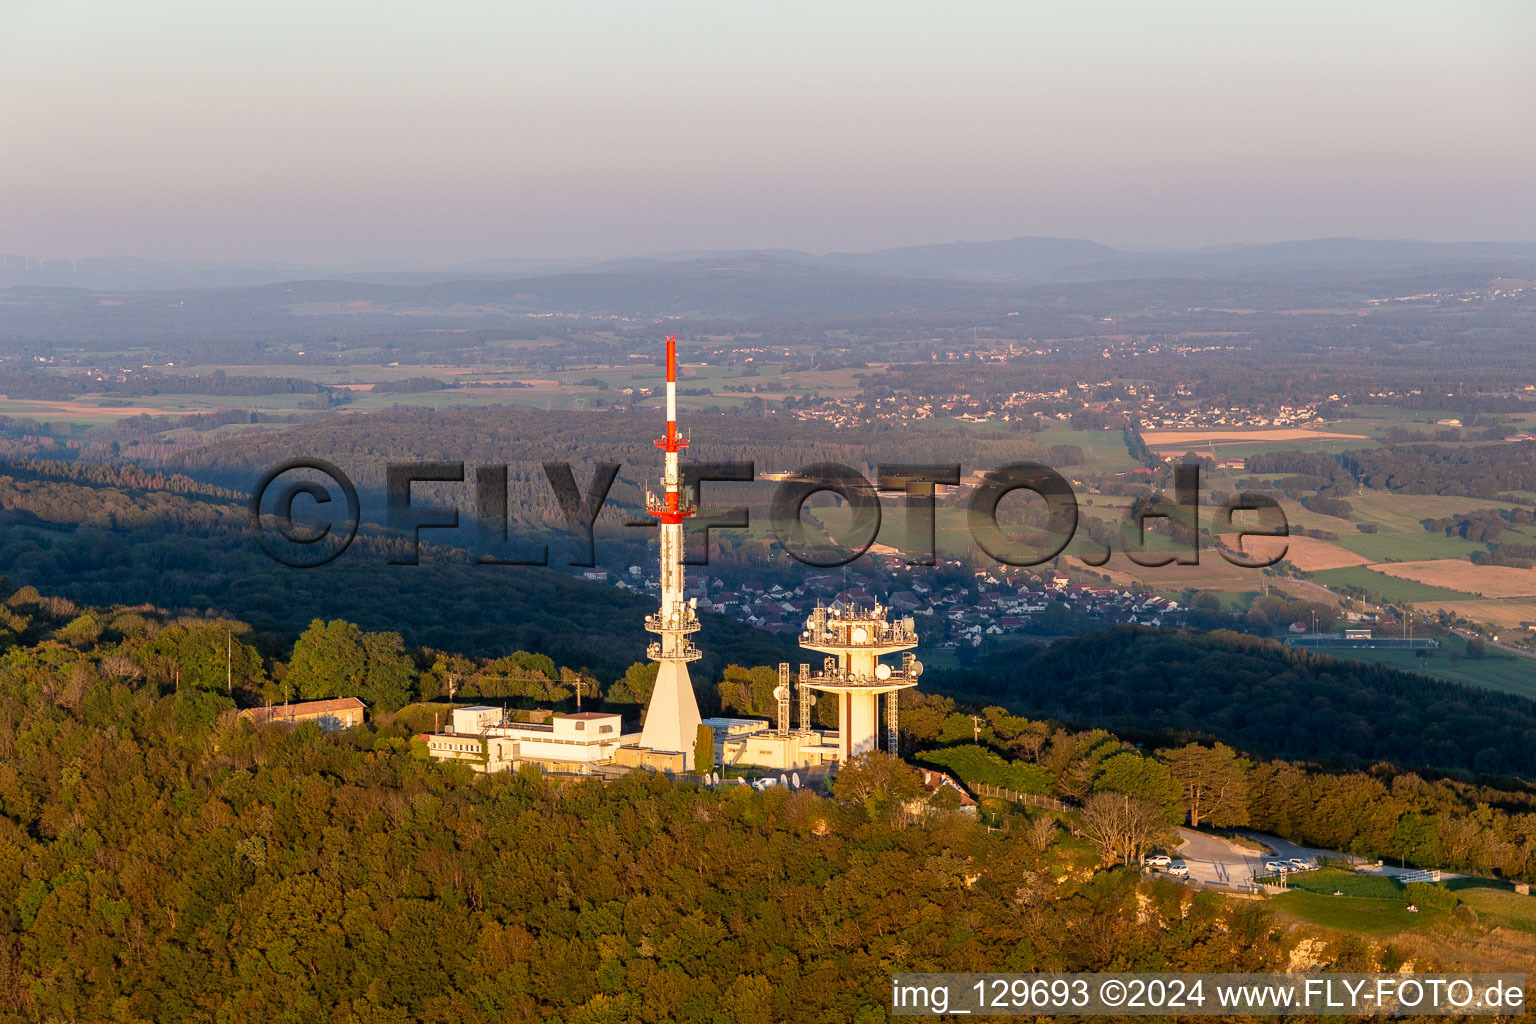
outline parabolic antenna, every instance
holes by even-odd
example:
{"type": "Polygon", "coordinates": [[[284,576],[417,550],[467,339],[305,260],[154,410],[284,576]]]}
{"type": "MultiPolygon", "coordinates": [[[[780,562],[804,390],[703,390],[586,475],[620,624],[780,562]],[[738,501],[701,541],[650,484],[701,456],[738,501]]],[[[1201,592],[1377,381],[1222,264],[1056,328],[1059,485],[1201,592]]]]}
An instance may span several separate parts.
{"type": "Polygon", "coordinates": [[[887,664],[881,663],[876,666],[875,673],[876,678],[880,680],[888,680],[892,674],[892,668],[887,664]]]}
{"type": "Polygon", "coordinates": [[[773,697],[777,700],[781,701],[789,699],[790,694],[789,689],[782,685],[778,685],[773,692],[773,697]]]}
{"type": "Polygon", "coordinates": [[[910,676],[914,678],[921,676],[924,670],[923,664],[915,658],[911,663],[908,671],[910,676]]]}
{"type": "Polygon", "coordinates": [[[792,787],[797,789],[801,786],[801,781],[798,772],[794,772],[791,777],[791,781],[792,787]]]}
{"type": "Polygon", "coordinates": [[[852,631],[852,641],[858,644],[862,644],[867,642],[870,637],[866,628],[862,626],[857,626],[852,631]]]}

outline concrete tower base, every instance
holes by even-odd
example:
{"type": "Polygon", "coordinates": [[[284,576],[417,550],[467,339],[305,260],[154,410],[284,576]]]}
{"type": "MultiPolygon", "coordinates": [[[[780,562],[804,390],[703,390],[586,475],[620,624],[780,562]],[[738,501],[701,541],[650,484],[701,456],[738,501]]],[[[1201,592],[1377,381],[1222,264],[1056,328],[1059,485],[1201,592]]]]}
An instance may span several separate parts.
{"type": "Polygon", "coordinates": [[[656,684],[649,702],[639,745],[652,750],[682,752],[685,756],[685,770],[694,770],[694,748],[701,719],[686,662],[670,660],[659,661],[656,684]]]}

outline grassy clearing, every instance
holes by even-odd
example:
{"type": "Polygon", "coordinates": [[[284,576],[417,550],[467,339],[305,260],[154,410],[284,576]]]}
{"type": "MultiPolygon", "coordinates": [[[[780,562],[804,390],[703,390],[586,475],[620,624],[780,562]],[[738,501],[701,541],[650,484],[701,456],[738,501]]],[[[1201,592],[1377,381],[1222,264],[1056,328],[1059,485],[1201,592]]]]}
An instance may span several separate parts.
{"type": "MultiPolygon", "coordinates": [[[[1046,446],[1065,445],[1076,446],[1082,449],[1086,469],[1101,472],[1121,472],[1138,465],[1130,457],[1122,432],[1118,430],[1087,430],[1053,429],[1037,432],[1032,437],[1033,442],[1046,446]]],[[[1076,467],[1056,467],[1063,475],[1070,476],[1076,467]]]]}
{"type": "Polygon", "coordinates": [[[1408,913],[1406,900],[1332,895],[1296,890],[1274,897],[1272,905],[1282,914],[1319,926],[1360,934],[1383,935],[1413,930],[1425,930],[1449,919],[1449,912],[1438,908],[1422,907],[1418,913],[1408,913]]]}
{"type": "Polygon", "coordinates": [[[1288,886],[1292,889],[1301,890],[1330,896],[1337,890],[1350,897],[1378,899],[1403,899],[1403,887],[1391,876],[1363,874],[1336,868],[1326,868],[1317,871],[1297,873],[1289,877],[1288,886]]]}
{"type": "Polygon", "coordinates": [[[1339,545],[1374,562],[1416,561],[1447,558],[1466,559],[1473,553],[1485,550],[1485,545],[1457,537],[1447,537],[1442,534],[1428,532],[1416,526],[1412,532],[1385,529],[1376,534],[1361,534],[1350,525],[1347,529],[1334,529],[1339,537],[1339,545]]]}
{"type": "Polygon", "coordinates": [[[1459,889],[1456,894],[1462,902],[1477,913],[1480,923],[1488,927],[1503,927],[1536,935],[1536,897],[1520,894],[1508,889],[1479,887],[1459,889]]]}

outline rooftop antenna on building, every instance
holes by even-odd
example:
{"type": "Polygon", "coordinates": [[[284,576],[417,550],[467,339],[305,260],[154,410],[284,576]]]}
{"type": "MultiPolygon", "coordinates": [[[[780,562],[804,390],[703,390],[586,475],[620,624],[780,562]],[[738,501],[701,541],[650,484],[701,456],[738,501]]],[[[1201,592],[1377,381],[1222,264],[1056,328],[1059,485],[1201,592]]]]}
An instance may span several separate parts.
{"type": "Polygon", "coordinates": [[[800,733],[807,734],[812,731],[812,708],[817,701],[813,691],[805,685],[810,677],[810,667],[808,663],[800,663],[797,684],[799,694],[799,717],[800,733]]]}
{"type": "Polygon", "coordinates": [[[777,703],[777,730],[780,735],[788,735],[790,731],[790,711],[789,662],[780,662],[778,668],[778,684],[774,690],[773,695],[777,703]]]}

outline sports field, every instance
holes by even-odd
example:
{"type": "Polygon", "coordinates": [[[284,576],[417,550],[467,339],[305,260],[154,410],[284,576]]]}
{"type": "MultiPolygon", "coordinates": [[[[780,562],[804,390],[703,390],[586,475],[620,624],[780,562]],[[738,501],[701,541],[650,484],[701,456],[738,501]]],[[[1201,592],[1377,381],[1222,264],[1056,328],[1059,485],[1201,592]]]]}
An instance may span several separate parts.
{"type": "Polygon", "coordinates": [[[1418,673],[1459,684],[1536,699],[1536,659],[1506,654],[1490,648],[1482,659],[1466,657],[1466,641],[1458,635],[1439,636],[1441,647],[1420,657],[1416,651],[1401,649],[1369,648],[1328,648],[1319,652],[1341,659],[1379,664],[1398,670],[1418,673]]]}

